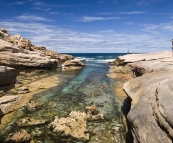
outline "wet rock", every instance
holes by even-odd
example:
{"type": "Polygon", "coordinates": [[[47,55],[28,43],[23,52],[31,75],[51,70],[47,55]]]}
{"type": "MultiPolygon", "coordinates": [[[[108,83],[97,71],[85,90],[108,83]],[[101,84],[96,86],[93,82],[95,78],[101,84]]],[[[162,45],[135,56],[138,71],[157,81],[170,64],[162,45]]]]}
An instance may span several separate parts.
{"type": "Polygon", "coordinates": [[[50,125],[49,123],[49,128],[51,129],[54,134],[55,132],[58,136],[67,137],[71,137],[78,140],[83,141],[88,141],[89,139],[89,134],[85,132],[87,132],[86,125],[86,113],[82,112],[72,111],[69,116],[70,117],[64,118],[59,118],[61,119],[56,118],[50,125]]]}
{"type": "Polygon", "coordinates": [[[91,121],[92,120],[103,120],[104,119],[103,115],[104,114],[100,112],[97,108],[95,104],[91,106],[88,106],[85,108],[87,116],[87,118],[86,116],[87,120],[91,121]]]}
{"type": "Polygon", "coordinates": [[[40,109],[41,109],[42,105],[42,104],[34,102],[35,101],[29,101],[26,106],[29,111],[36,111],[40,109]]]}
{"type": "Polygon", "coordinates": [[[30,133],[29,135],[25,130],[20,131],[15,133],[8,134],[10,135],[6,138],[5,143],[31,143],[31,139],[32,140],[30,133]]]}
{"type": "Polygon", "coordinates": [[[114,65],[115,64],[115,60],[113,61],[109,61],[108,64],[110,64],[114,65]]]}
{"type": "Polygon", "coordinates": [[[18,94],[22,94],[29,93],[29,91],[28,87],[22,86],[24,87],[17,88],[18,94]]]}
{"type": "Polygon", "coordinates": [[[46,70],[35,70],[35,73],[42,73],[46,72],[46,70]]]}
{"type": "Polygon", "coordinates": [[[85,65],[80,61],[78,61],[74,60],[76,61],[70,60],[72,61],[65,61],[67,62],[63,63],[62,68],[63,71],[70,70],[74,70],[83,68],[85,65]]]}
{"type": "Polygon", "coordinates": [[[47,120],[41,119],[36,119],[27,117],[25,118],[20,119],[16,122],[17,124],[17,126],[22,127],[27,126],[40,125],[47,123],[47,120]]]}
{"type": "Polygon", "coordinates": [[[95,104],[91,106],[87,106],[85,109],[87,114],[88,113],[90,112],[92,115],[97,115],[99,112],[99,110],[97,109],[95,104]]]}
{"type": "Polygon", "coordinates": [[[99,111],[95,105],[90,106],[86,107],[86,112],[72,111],[67,118],[60,118],[59,120],[58,116],[52,123],[48,125],[52,132],[57,134],[59,136],[66,137],[70,137],[70,136],[78,140],[83,141],[88,141],[89,139],[89,134],[87,128],[86,122],[88,121],[103,120],[103,114],[99,111]]]}

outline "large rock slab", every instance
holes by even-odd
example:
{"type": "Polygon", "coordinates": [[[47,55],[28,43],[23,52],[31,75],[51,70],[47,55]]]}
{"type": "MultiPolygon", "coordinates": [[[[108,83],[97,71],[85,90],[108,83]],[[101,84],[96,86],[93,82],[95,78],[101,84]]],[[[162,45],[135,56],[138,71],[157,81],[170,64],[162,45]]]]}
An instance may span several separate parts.
{"type": "Polygon", "coordinates": [[[119,56],[116,60],[115,63],[118,65],[124,65],[124,64],[136,62],[141,61],[149,61],[161,59],[170,58],[172,55],[172,53],[168,51],[163,51],[165,52],[159,52],[144,54],[128,54],[123,56],[119,56]]]}
{"type": "Polygon", "coordinates": [[[0,53],[0,63],[1,65],[5,65],[13,67],[43,67],[50,68],[55,66],[51,61],[50,59],[46,57],[42,57],[39,55],[35,54],[31,54],[17,53],[1,52],[0,53]]]}
{"type": "Polygon", "coordinates": [[[126,93],[131,100],[131,107],[129,112],[127,116],[127,120],[129,124],[129,130],[132,134],[132,138],[131,142],[138,143],[138,142],[143,143],[149,143],[147,142],[156,143],[171,143],[173,140],[173,115],[170,113],[173,109],[173,73],[172,75],[173,69],[173,60],[171,52],[157,52],[159,53],[139,54],[135,54],[118,57],[117,61],[119,61],[119,65],[123,65],[122,69],[126,70],[126,72],[130,72],[135,75],[133,79],[130,80],[125,83],[123,88],[126,93]]]}

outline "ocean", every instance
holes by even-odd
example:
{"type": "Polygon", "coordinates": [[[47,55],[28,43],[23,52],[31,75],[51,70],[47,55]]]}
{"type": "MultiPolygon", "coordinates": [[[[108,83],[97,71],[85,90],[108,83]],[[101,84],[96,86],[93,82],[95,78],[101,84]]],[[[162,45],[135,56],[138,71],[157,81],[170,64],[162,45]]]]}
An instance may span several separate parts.
{"type": "Polygon", "coordinates": [[[67,80],[61,84],[42,93],[37,94],[31,99],[38,103],[45,104],[40,110],[34,111],[29,111],[23,107],[16,112],[13,121],[10,122],[4,130],[0,132],[0,141],[3,141],[9,133],[13,133],[19,131],[23,129],[27,131],[32,136],[34,141],[40,143],[78,143],[82,143],[85,141],[77,140],[73,139],[69,137],[61,137],[51,133],[49,127],[48,129],[48,124],[53,121],[56,117],[60,118],[64,117],[68,117],[71,111],[79,111],[84,112],[86,106],[90,106],[95,104],[100,112],[102,112],[104,116],[104,120],[94,121],[87,122],[87,129],[90,134],[90,139],[88,143],[125,143],[125,129],[122,123],[121,118],[121,111],[120,102],[116,97],[116,93],[114,93],[114,88],[112,85],[113,79],[108,78],[106,75],[108,73],[110,65],[109,66],[108,61],[112,61],[118,56],[125,55],[125,53],[65,53],[74,56],[82,61],[86,65],[83,69],[75,71],[68,71],[62,72],[59,68],[54,72],[55,76],[58,73],[60,78],[64,78],[67,80]],[[17,121],[25,117],[31,117],[37,119],[46,119],[48,122],[42,125],[29,126],[25,127],[19,127],[15,125],[17,121]]]}

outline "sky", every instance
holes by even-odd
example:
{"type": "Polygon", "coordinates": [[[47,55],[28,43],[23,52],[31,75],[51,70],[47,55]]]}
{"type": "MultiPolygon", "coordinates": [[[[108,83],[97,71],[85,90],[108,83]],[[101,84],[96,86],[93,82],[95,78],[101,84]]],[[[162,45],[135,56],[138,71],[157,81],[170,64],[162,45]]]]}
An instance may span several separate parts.
{"type": "Polygon", "coordinates": [[[165,51],[171,51],[172,46],[171,39],[173,39],[173,0],[22,0],[0,0],[1,9],[0,10],[0,27],[8,30],[9,34],[13,35],[15,34],[19,34],[23,37],[31,40],[32,44],[38,46],[44,46],[50,50],[54,50],[60,53],[127,53],[128,49],[132,53],[143,53],[165,51]]]}

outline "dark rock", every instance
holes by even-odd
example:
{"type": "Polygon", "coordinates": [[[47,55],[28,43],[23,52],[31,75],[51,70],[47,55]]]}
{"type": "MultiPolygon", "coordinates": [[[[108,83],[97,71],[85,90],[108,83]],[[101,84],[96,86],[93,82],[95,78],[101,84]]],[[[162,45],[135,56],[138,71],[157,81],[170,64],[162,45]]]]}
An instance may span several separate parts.
{"type": "Polygon", "coordinates": [[[4,86],[14,84],[16,82],[17,72],[14,68],[9,67],[5,66],[0,66],[0,79],[1,83],[0,81],[0,86],[4,86]]]}

